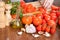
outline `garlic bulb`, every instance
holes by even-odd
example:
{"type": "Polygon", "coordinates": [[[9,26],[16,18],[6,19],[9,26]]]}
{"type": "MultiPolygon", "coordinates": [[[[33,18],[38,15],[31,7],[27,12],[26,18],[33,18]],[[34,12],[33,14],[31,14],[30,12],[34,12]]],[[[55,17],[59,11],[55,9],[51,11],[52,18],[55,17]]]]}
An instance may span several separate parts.
{"type": "Polygon", "coordinates": [[[29,33],[35,33],[36,31],[36,29],[34,25],[32,24],[28,25],[25,25],[26,29],[26,32],[29,33]]]}

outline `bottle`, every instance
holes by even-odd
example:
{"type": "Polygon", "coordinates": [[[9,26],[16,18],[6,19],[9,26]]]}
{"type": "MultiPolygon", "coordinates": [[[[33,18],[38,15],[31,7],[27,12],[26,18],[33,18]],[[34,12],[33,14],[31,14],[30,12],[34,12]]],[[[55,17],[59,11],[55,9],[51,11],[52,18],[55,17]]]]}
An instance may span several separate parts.
{"type": "Polygon", "coordinates": [[[5,8],[4,7],[0,7],[0,28],[5,28],[5,23],[6,19],[5,21],[5,15],[4,14],[5,8]]]}

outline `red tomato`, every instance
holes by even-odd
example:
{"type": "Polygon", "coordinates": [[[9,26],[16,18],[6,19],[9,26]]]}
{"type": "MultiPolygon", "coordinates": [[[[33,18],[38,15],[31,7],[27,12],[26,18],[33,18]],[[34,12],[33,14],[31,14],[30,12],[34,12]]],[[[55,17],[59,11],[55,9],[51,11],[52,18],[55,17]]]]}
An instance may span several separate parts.
{"type": "Polygon", "coordinates": [[[42,19],[38,17],[34,16],[33,19],[33,23],[36,27],[37,26],[41,24],[42,24],[42,19]]]}
{"type": "Polygon", "coordinates": [[[56,13],[58,11],[54,10],[51,10],[51,13],[56,13]]]}
{"type": "Polygon", "coordinates": [[[34,8],[32,4],[28,4],[27,7],[27,13],[33,12],[37,11],[36,10],[35,6],[34,8]]]}
{"type": "Polygon", "coordinates": [[[50,15],[51,16],[56,16],[56,13],[51,12],[50,15]]]}
{"type": "Polygon", "coordinates": [[[60,25],[60,20],[58,20],[58,24],[60,25]]]}
{"type": "Polygon", "coordinates": [[[38,25],[36,29],[38,30],[36,31],[41,31],[42,29],[41,30],[42,26],[43,25],[38,25]]]}
{"type": "Polygon", "coordinates": [[[44,13],[43,16],[44,17],[48,15],[47,13],[44,13]]]}
{"type": "Polygon", "coordinates": [[[23,11],[23,14],[27,13],[26,8],[25,8],[21,11],[23,11]]]}
{"type": "Polygon", "coordinates": [[[51,20],[54,20],[56,23],[57,18],[56,13],[50,13],[51,20]]]}
{"type": "Polygon", "coordinates": [[[43,15],[39,13],[35,15],[38,17],[43,18],[43,15]]]}
{"type": "Polygon", "coordinates": [[[15,19],[16,18],[16,14],[11,15],[12,18],[15,19]]]}
{"type": "Polygon", "coordinates": [[[45,30],[47,26],[48,25],[44,24],[42,26],[42,31],[46,31],[45,30]]]}
{"type": "Polygon", "coordinates": [[[36,10],[36,8],[35,7],[31,8],[32,10],[30,11],[35,12],[36,10]]]}
{"type": "Polygon", "coordinates": [[[58,18],[60,15],[60,11],[57,11],[56,14],[58,18]]]}
{"type": "Polygon", "coordinates": [[[33,7],[33,5],[32,4],[28,4],[27,7],[29,9],[33,7]]]}
{"type": "Polygon", "coordinates": [[[51,19],[55,21],[56,23],[57,17],[58,16],[51,16],[51,19]]]}
{"type": "Polygon", "coordinates": [[[43,18],[47,21],[48,21],[52,18],[48,15],[43,18]]]}
{"type": "Polygon", "coordinates": [[[58,7],[53,5],[51,6],[52,10],[58,10],[60,8],[58,7]]]}
{"type": "Polygon", "coordinates": [[[47,26],[45,31],[48,32],[50,32],[50,26],[47,26]]]}
{"type": "Polygon", "coordinates": [[[44,18],[42,21],[42,24],[46,24],[46,20],[44,18]]]}
{"type": "Polygon", "coordinates": [[[31,24],[32,22],[32,17],[30,16],[26,17],[28,16],[23,16],[22,19],[22,23],[25,24],[31,24]]]}
{"type": "Polygon", "coordinates": [[[21,0],[20,5],[23,9],[26,5],[27,4],[23,1],[22,2],[21,0]]]}
{"type": "Polygon", "coordinates": [[[46,13],[46,11],[43,7],[40,7],[37,9],[43,13],[46,13]]]}
{"type": "Polygon", "coordinates": [[[57,25],[56,24],[54,21],[55,20],[49,20],[48,23],[49,26],[57,25]]]}
{"type": "Polygon", "coordinates": [[[56,28],[51,28],[50,33],[53,34],[56,32],[56,28]]]}

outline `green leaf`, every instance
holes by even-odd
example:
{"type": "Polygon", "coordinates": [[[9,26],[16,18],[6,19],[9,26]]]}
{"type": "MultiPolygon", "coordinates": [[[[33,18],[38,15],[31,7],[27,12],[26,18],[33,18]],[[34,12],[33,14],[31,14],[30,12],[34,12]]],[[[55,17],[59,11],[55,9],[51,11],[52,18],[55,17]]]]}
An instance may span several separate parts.
{"type": "Polygon", "coordinates": [[[23,16],[22,10],[20,10],[20,18],[24,17],[23,16]]]}

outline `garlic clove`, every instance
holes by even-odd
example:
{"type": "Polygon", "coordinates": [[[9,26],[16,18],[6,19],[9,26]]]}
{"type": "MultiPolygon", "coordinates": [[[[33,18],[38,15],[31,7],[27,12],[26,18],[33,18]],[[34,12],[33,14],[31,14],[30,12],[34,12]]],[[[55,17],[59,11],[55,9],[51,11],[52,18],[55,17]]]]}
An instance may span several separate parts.
{"type": "Polygon", "coordinates": [[[25,32],[26,31],[25,28],[21,28],[21,31],[25,32]]]}
{"type": "Polygon", "coordinates": [[[38,34],[44,34],[44,32],[43,31],[39,31],[38,34]]]}
{"type": "Polygon", "coordinates": [[[22,35],[23,32],[21,31],[17,33],[18,35],[22,35]]]}
{"type": "Polygon", "coordinates": [[[43,33],[44,36],[48,37],[52,36],[47,32],[46,31],[44,35],[43,33]]]}
{"type": "Polygon", "coordinates": [[[36,38],[40,36],[41,35],[36,34],[32,34],[32,36],[36,38]]]}

